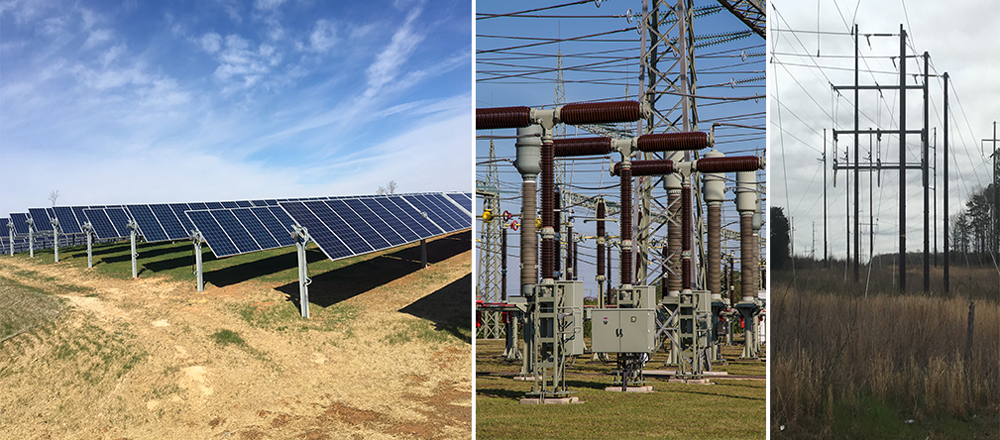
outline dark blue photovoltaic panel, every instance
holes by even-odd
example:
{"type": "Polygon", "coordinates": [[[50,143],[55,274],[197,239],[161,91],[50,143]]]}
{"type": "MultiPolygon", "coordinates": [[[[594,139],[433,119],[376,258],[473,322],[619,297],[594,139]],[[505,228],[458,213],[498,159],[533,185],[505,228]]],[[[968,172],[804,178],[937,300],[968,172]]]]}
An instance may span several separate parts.
{"type": "Polygon", "coordinates": [[[472,213],[472,200],[471,193],[448,193],[447,196],[455,201],[464,209],[470,214],[472,213]]]}
{"type": "Polygon", "coordinates": [[[132,234],[128,227],[129,219],[128,215],[123,207],[109,207],[104,209],[113,225],[120,235],[120,237],[128,237],[132,234]]]}
{"type": "Polygon", "coordinates": [[[49,222],[49,218],[46,209],[42,208],[29,208],[29,213],[34,221],[34,229],[37,231],[51,231],[53,230],[52,226],[49,222]]]}
{"type": "Polygon", "coordinates": [[[45,208],[46,214],[49,218],[49,219],[53,219],[56,218],[55,215],[53,208],[45,208]]]}
{"type": "Polygon", "coordinates": [[[98,239],[112,239],[124,237],[116,231],[116,230],[104,209],[85,209],[84,212],[85,217],[91,224],[98,239]]]}
{"type": "Polygon", "coordinates": [[[267,199],[263,201],[265,202],[267,206],[278,206],[278,201],[275,199],[267,199]]]}
{"type": "Polygon", "coordinates": [[[168,204],[151,204],[149,207],[160,224],[169,240],[179,240],[188,238],[189,236],[174,212],[168,204]]]}
{"type": "Polygon", "coordinates": [[[212,251],[214,255],[218,258],[240,254],[239,251],[230,239],[225,233],[210,212],[205,210],[200,210],[196,211],[186,211],[186,214],[193,224],[202,235],[212,251]]]}
{"type": "Polygon", "coordinates": [[[209,209],[209,208],[206,203],[200,202],[188,202],[189,210],[205,210],[209,209]]]}
{"type": "Polygon", "coordinates": [[[62,233],[69,234],[83,233],[70,207],[60,206],[54,208],[54,212],[59,222],[59,226],[62,233]]]}
{"type": "Polygon", "coordinates": [[[325,202],[326,205],[336,212],[340,218],[344,220],[365,242],[375,250],[385,249],[391,247],[388,241],[384,238],[367,222],[349,206],[343,200],[332,200],[325,202]]]}
{"type": "Polygon", "coordinates": [[[343,242],[349,249],[353,255],[357,255],[373,251],[375,249],[369,244],[354,230],[350,227],[346,221],[338,216],[325,202],[319,201],[304,202],[306,207],[310,210],[329,228],[331,232],[343,242]]]}
{"type": "Polygon", "coordinates": [[[344,243],[337,238],[326,225],[301,202],[283,202],[281,205],[287,212],[300,226],[305,227],[312,238],[321,249],[329,258],[334,260],[353,255],[344,243]]]}
{"type": "Polygon", "coordinates": [[[389,210],[375,199],[371,198],[359,199],[367,207],[379,218],[389,225],[388,226],[401,236],[405,243],[421,240],[419,236],[389,210]]]}
{"type": "Polygon", "coordinates": [[[265,227],[277,241],[280,246],[290,246],[294,244],[290,234],[274,215],[270,209],[266,207],[255,207],[250,209],[262,223],[265,227]]]}
{"type": "Polygon", "coordinates": [[[269,209],[272,213],[278,220],[280,224],[284,227],[289,234],[293,231],[292,225],[296,224],[296,223],[281,206],[270,206],[269,209]]]}
{"type": "Polygon", "coordinates": [[[399,218],[408,225],[423,239],[438,235],[444,232],[442,229],[436,226],[429,220],[420,215],[419,210],[411,205],[399,196],[391,196],[384,199],[377,199],[394,213],[399,218]],[[395,211],[388,205],[396,206],[395,211]],[[402,219],[401,215],[407,217],[402,219]]]}
{"type": "Polygon", "coordinates": [[[205,202],[205,206],[209,209],[221,209],[225,207],[219,202],[205,202]]]}
{"type": "MultiPolygon", "coordinates": [[[[431,222],[432,221],[442,232],[447,232],[451,227],[448,220],[444,218],[441,214],[434,209],[427,206],[419,196],[409,195],[402,198],[409,203],[419,211],[426,214],[431,222]]],[[[428,228],[433,231],[434,229],[428,228]]]]}
{"type": "Polygon", "coordinates": [[[456,205],[446,195],[440,194],[430,194],[426,196],[431,202],[435,204],[441,209],[451,214],[455,227],[459,229],[471,228],[472,219],[471,212],[468,212],[456,205]]]}
{"type": "Polygon", "coordinates": [[[139,226],[139,230],[147,242],[156,242],[169,240],[162,227],[148,205],[127,205],[126,208],[139,226]]]}
{"type": "Polygon", "coordinates": [[[249,202],[255,207],[260,207],[267,206],[267,204],[265,200],[253,200],[249,202]]]}
{"type": "Polygon", "coordinates": [[[244,200],[234,202],[239,206],[237,207],[252,207],[253,205],[250,201],[244,200]]]}
{"type": "Polygon", "coordinates": [[[92,208],[94,207],[80,206],[73,206],[71,208],[78,222],[78,224],[81,228],[82,233],[82,226],[87,222],[86,217],[83,212],[84,209],[92,208]]]}
{"type": "Polygon", "coordinates": [[[15,234],[29,234],[29,229],[27,223],[28,215],[25,213],[11,213],[10,216],[15,228],[15,234]]]}
{"type": "Polygon", "coordinates": [[[256,242],[262,250],[273,249],[281,246],[262,223],[254,214],[250,208],[238,208],[231,211],[250,235],[256,242]]]}
{"type": "Polygon", "coordinates": [[[237,208],[238,206],[236,202],[234,201],[223,201],[221,203],[224,208],[237,208]]]}
{"type": "Polygon", "coordinates": [[[433,213],[439,216],[444,222],[445,224],[437,223],[448,232],[455,230],[460,229],[462,222],[456,219],[452,211],[441,205],[438,200],[435,199],[434,195],[424,195],[422,194],[413,196],[422,203],[429,213],[433,213]]]}
{"type": "Polygon", "coordinates": [[[211,212],[223,230],[229,237],[240,252],[241,253],[247,253],[262,250],[256,242],[247,232],[242,226],[230,210],[215,210],[211,212]]]}
{"type": "Polygon", "coordinates": [[[190,237],[190,231],[195,229],[189,218],[184,214],[184,211],[191,209],[193,210],[195,208],[190,208],[188,204],[182,203],[178,203],[176,204],[170,204],[169,206],[181,224],[186,237],[190,237]]]}
{"type": "MultiPolygon", "coordinates": [[[[349,207],[375,230],[387,243],[389,247],[393,247],[408,243],[405,239],[393,230],[393,228],[370,209],[359,199],[345,199],[340,201],[349,207]]],[[[333,200],[327,203],[334,203],[333,200]]]]}

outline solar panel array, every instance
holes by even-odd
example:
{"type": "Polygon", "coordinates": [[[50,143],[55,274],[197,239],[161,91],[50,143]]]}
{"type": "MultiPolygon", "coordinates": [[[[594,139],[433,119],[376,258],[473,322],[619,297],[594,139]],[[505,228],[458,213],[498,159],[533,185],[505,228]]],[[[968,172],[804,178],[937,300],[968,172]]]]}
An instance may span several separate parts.
{"type": "Polygon", "coordinates": [[[34,227],[36,231],[51,231],[54,229],[50,223],[49,216],[45,208],[29,208],[29,213],[31,217],[34,221],[34,227]]]}
{"type": "Polygon", "coordinates": [[[24,235],[29,233],[29,228],[27,224],[27,219],[30,218],[26,213],[11,213],[10,217],[15,229],[15,233],[19,235],[24,235]]]}
{"type": "Polygon", "coordinates": [[[218,258],[294,245],[290,236],[292,220],[279,206],[262,207],[247,207],[193,210],[186,211],[186,215],[205,239],[213,253],[218,258]]]}
{"type": "Polygon", "coordinates": [[[129,220],[123,207],[108,207],[107,208],[89,209],[83,209],[84,214],[94,229],[96,236],[100,239],[117,239],[131,236],[127,226],[129,220]]]}
{"type": "Polygon", "coordinates": [[[432,237],[471,228],[471,216],[447,200],[443,193],[345,197],[326,200],[279,202],[280,206],[286,210],[297,224],[306,227],[313,240],[331,260],[336,260],[390,248],[432,237]]]}

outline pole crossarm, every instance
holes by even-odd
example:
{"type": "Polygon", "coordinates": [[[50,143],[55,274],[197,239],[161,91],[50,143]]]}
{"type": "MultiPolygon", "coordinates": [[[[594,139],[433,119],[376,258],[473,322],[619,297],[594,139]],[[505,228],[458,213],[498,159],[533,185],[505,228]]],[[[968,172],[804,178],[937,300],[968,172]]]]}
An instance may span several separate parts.
{"type": "Polygon", "coordinates": [[[921,85],[892,86],[888,85],[870,85],[848,86],[841,86],[833,85],[833,90],[898,90],[902,88],[909,90],[923,90],[925,86],[921,85]]]}
{"type": "MultiPolygon", "coordinates": [[[[891,130],[877,129],[855,130],[838,130],[834,129],[833,132],[835,137],[844,134],[867,134],[871,135],[874,134],[878,135],[887,134],[899,134],[901,130],[895,129],[891,130]]],[[[924,130],[906,130],[904,134],[922,134],[924,130]]]]}
{"type": "MultiPolygon", "coordinates": [[[[855,169],[864,171],[879,170],[899,170],[900,166],[898,162],[882,162],[871,164],[849,164],[851,163],[842,164],[834,162],[834,170],[855,170],[855,169]]],[[[903,169],[912,169],[923,170],[923,163],[905,163],[903,169]]]]}

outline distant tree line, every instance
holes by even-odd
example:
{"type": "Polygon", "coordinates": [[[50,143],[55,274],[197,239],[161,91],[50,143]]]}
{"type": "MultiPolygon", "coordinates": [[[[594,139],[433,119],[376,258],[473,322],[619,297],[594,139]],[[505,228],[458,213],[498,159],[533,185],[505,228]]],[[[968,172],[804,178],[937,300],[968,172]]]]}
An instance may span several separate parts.
{"type": "Polygon", "coordinates": [[[999,231],[995,230],[994,216],[998,208],[995,204],[994,185],[990,184],[985,188],[974,192],[965,205],[965,209],[953,218],[951,228],[951,243],[952,251],[975,259],[983,263],[992,262],[991,254],[996,255],[998,251],[996,245],[999,231]]]}

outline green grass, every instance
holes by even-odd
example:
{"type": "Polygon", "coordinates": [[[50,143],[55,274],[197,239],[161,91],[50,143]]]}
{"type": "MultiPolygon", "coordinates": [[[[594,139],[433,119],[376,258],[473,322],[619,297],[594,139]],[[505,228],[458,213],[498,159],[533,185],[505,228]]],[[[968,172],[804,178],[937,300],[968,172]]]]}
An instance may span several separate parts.
{"type": "Polygon", "coordinates": [[[310,305],[310,320],[302,319],[297,305],[288,301],[275,304],[259,304],[247,303],[237,304],[233,307],[238,316],[252,326],[257,328],[280,331],[292,330],[305,331],[309,330],[326,331],[332,331],[344,328],[357,317],[358,313],[356,306],[345,304],[336,304],[325,307],[310,305]]]}
{"type": "Polygon", "coordinates": [[[30,331],[39,326],[43,326],[53,321],[66,307],[63,300],[46,291],[19,283],[8,278],[0,277],[0,331],[0,343],[22,333],[30,331]]]}
{"type": "MultiPolygon", "coordinates": [[[[496,374],[520,371],[520,362],[508,362],[498,358],[503,348],[503,341],[477,340],[476,421],[478,439],[587,439],[610,438],[622,439],[763,438],[765,434],[766,401],[766,383],[762,380],[736,380],[714,379],[715,385],[672,384],[660,379],[649,378],[648,382],[656,391],[648,394],[626,393],[603,391],[611,382],[610,372],[615,364],[593,361],[591,355],[580,356],[568,370],[567,382],[571,391],[585,403],[573,405],[520,405],[519,400],[531,387],[531,382],[514,381],[509,375],[496,374]]],[[[742,374],[763,375],[767,366],[761,362],[747,363],[742,374]]],[[[660,352],[646,366],[650,369],[672,368],[663,366],[664,355],[660,352]]],[[[727,347],[724,353],[729,359],[738,355],[739,346],[727,347]]]]}
{"type": "Polygon", "coordinates": [[[224,347],[231,345],[242,350],[257,359],[274,367],[276,366],[267,356],[265,353],[258,350],[249,345],[237,332],[226,329],[222,329],[209,336],[217,345],[224,347]]]}
{"type": "Polygon", "coordinates": [[[393,328],[392,333],[384,337],[383,341],[392,345],[398,345],[410,343],[416,341],[433,344],[441,344],[453,341],[462,341],[461,337],[457,337],[448,329],[439,330],[434,328],[433,324],[428,321],[421,319],[408,319],[400,323],[395,324],[393,328]]]}

